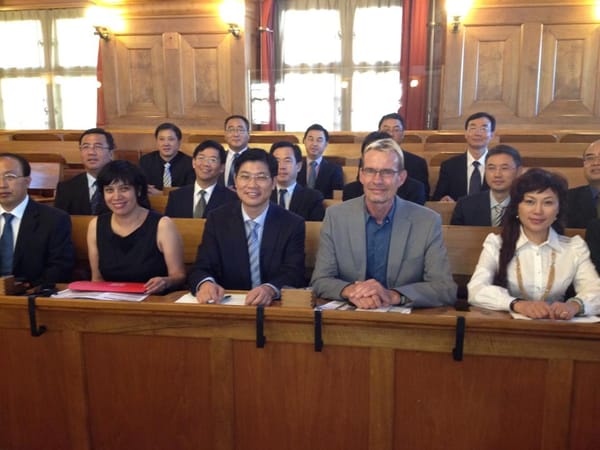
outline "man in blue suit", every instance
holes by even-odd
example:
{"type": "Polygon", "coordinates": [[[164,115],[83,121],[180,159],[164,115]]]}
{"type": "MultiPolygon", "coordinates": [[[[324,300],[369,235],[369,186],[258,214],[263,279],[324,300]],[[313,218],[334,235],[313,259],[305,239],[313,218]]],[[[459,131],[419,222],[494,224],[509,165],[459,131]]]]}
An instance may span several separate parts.
{"type": "Polygon", "coordinates": [[[504,212],[510,201],[510,189],[514,179],[521,173],[521,157],[518,151],[513,147],[501,144],[489,150],[486,157],[485,170],[485,179],[491,190],[463,197],[459,199],[454,209],[451,221],[451,225],[490,226],[500,226],[504,212]]]}
{"type": "Polygon", "coordinates": [[[300,287],[304,285],[305,265],[305,224],[302,218],[270,202],[271,193],[274,188],[277,174],[277,162],[273,156],[260,149],[247,149],[235,162],[235,186],[239,200],[212,211],[208,215],[201,244],[198,249],[196,261],[188,279],[192,292],[200,303],[218,302],[223,298],[225,290],[249,290],[245,303],[253,305],[267,305],[279,297],[281,288],[285,286],[300,287]]]}
{"type": "Polygon", "coordinates": [[[301,169],[298,174],[298,181],[301,185],[316,189],[322,192],[325,198],[332,199],[334,190],[342,190],[344,185],[342,168],[338,165],[328,161],[323,156],[329,140],[329,133],[321,124],[313,124],[305,131],[303,142],[305,146],[307,157],[301,169]]]}
{"type": "Polygon", "coordinates": [[[271,196],[271,201],[301,216],[308,221],[322,221],[325,213],[323,202],[323,195],[320,191],[303,186],[297,183],[297,175],[302,166],[302,154],[299,146],[289,142],[281,141],[273,144],[270,149],[270,154],[274,156],[278,163],[278,174],[276,180],[276,187],[271,196]]]}
{"type": "Polygon", "coordinates": [[[164,215],[171,217],[194,218],[205,218],[208,212],[224,204],[237,200],[237,195],[231,190],[216,182],[224,171],[226,156],[226,152],[223,146],[216,141],[206,140],[196,147],[193,154],[192,164],[196,177],[195,183],[181,187],[170,192],[164,215]]]}

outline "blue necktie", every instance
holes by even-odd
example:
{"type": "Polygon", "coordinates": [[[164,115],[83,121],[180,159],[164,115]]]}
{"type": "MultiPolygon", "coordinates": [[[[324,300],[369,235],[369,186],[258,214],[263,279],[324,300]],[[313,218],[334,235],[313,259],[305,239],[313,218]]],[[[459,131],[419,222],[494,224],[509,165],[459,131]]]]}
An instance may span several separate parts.
{"type": "Polygon", "coordinates": [[[96,188],[90,200],[91,212],[93,215],[97,215],[100,202],[100,192],[98,188],[97,183],[98,182],[94,181],[93,186],[96,188]]]}
{"type": "Polygon", "coordinates": [[[259,224],[251,220],[246,220],[247,241],[248,245],[250,269],[252,288],[258,287],[261,283],[260,268],[260,252],[258,234],[258,230],[259,224]]]}
{"type": "Polygon", "coordinates": [[[9,213],[3,213],[4,221],[4,228],[0,240],[0,276],[8,275],[12,273],[13,265],[13,232],[11,222],[14,217],[15,216],[9,213]]]}
{"type": "Polygon", "coordinates": [[[235,163],[238,157],[239,157],[239,152],[238,154],[237,152],[233,154],[233,160],[232,160],[228,178],[227,184],[228,188],[230,186],[234,186],[234,169],[235,163]]]}
{"type": "Polygon", "coordinates": [[[316,181],[317,173],[316,174],[317,168],[317,162],[315,161],[311,161],[310,164],[310,169],[308,174],[307,183],[308,187],[309,187],[314,189],[316,181]]]}
{"type": "Polygon", "coordinates": [[[279,192],[279,206],[283,207],[281,208],[286,208],[285,199],[285,194],[287,193],[287,189],[280,189],[279,192]]]}
{"type": "Polygon", "coordinates": [[[478,166],[481,164],[477,161],[472,162],[473,167],[473,171],[471,175],[469,184],[468,195],[471,195],[480,192],[482,183],[481,176],[478,166]]]}

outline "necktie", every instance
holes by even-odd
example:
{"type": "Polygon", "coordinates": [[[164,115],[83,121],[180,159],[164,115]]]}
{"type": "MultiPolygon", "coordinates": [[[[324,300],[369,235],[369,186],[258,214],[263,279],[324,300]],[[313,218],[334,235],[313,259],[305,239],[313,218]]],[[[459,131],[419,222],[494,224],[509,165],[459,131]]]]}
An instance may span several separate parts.
{"type": "Polygon", "coordinates": [[[314,190],[316,180],[317,172],[316,174],[317,168],[317,162],[315,161],[311,161],[310,164],[310,169],[308,175],[307,183],[308,187],[313,188],[314,190]]]}
{"type": "Polygon", "coordinates": [[[482,184],[480,172],[478,168],[480,164],[477,160],[472,163],[473,167],[473,171],[470,178],[468,193],[470,195],[477,193],[481,191],[481,184],[482,184]]]}
{"type": "Polygon", "coordinates": [[[287,192],[287,189],[280,189],[279,192],[279,206],[286,208],[285,200],[285,196],[287,192]]]}
{"type": "Polygon", "coordinates": [[[235,163],[238,157],[239,157],[239,152],[238,154],[237,152],[233,154],[233,158],[230,169],[228,179],[227,186],[234,186],[234,169],[235,163]]]}
{"type": "Polygon", "coordinates": [[[13,265],[13,232],[11,223],[14,215],[7,213],[3,213],[4,221],[4,228],[0,240],[0,275],[4,276],[12,273],[13,265]]]}
{"type": "Polygon", "coordinates": [[[252,288],[258,287],[261,283],[260,270],[260,253],[258,235],[258,230],[259,224],[251,220],[246,220],[247,241],[248,245],[250,269],[252,288]]]}
{"type": "Polygon", "coordinates": [[[493,217],[492,226],[493,226],[497,227],[501,225],[502,220],[505,208],[503,207],[499,204],[498,204],[494,206],[493,211],[493,217]]]}
{"type": "Polygon", "coordinates": [[[206,207],[206,201],[205,197],[206,191],[204,190],[200,190],[199,195],[200,193],[200,198],[196,204],[194,210],[193,217],[196,218],[203,218],[206,207]]]}
{"type": "Polygon", "coordinates": [[[170,169],[171,164],[168,162],[164,164],[163,181],[163,187],[171,187],[172,185],[172,178],[171,174],[170,169]]]}
{"type": "Polygon", "coordinates": [[[97,186],[97,182],[95,181],[94,180],[93,187],[95,188],[90,200],[91,213],[94,215],[98,214],[99,205],[100,203],[100,192],[97,186]]]}

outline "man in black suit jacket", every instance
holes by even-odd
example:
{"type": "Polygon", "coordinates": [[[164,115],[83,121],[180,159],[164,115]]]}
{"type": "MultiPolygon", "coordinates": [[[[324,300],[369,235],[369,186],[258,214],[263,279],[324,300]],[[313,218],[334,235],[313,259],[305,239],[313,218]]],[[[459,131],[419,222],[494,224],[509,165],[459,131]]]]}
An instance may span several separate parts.
{"type": "Polygon", "coordinates": [[[464,154],[458,155],[448,159],[441,164],[436,188],[432,200],[437,201],[456,201],[463,196],[489,189],[484,179],[485,157],[489,143],[493,137],[496,123],[493,116],[483,111],[470,115],[465,122],[465,135],[467,143],[467,150],[464,154]],[[479,179],[484,181],[478,185],[471,186],[475,169],[479,172],[479,179]],[[478,168],[473,167],[474,162],[478,164],[478,168]]]}
{"type": "Polygon", "coordinates": [[[308,221],[322,221],[325,213],[323,202],[323,195],[319,190],[304,187],[297,183],[297,175],[302,166],[302,154],[299,146],[290,142],[282,141],[273,144],[270,149],[270,154],[274,156],[278,163],[278,174],[276,180],[276,187],[271,195],[272,202],[301,216],[308,221]]]}
{"type": "MultiPolygon", "coordinates": [[[[404,159],[404,166],[409,178],[420,181],[424,185],[426,200],[430,195],[429,176],[427,163],[425,159],[406,150],[402,149],[404,159]]],[[[378,126],[378,130],[389,134],[396,143],[402,148],[402,142],[404,137],[405,125],[404,119],[399,113],[391,113],[383,116],[380,120],[378,126]]],[[[405,182],[404,186],[411,183],[405,182]]],[[[415,202],[415,200],[408,200],[415,202]]]]}
{"type": "Polygon", "coordinates": [[[170,192],[166,207],[165,214],[170,217],[195,218],[205,218],[208,212],[228,202],[236,201],[238,197],[233,191],[221,185],[217,184],[217,180],[224,170],[226,152],[222,145],[215,141],[208,140],[199,144],[194,150],[192,164],[196,177],[195,183],[180,188],[170,192]]]}
{"type": "Polygon", "coordinates": [[[598,218],[597,204],[599,199],[600,183],[600,139],[590,144],[583,154],[583,167],[584,173],[589,185],[580,186],[568,190],[568,197],[567,228],[586,228],[589,222],[594,219],[598,218]]]}
{"type": "MultiPolygon", "coordinates": [[[[408,175],[405,180],[397,190],[397,195],[403,199],[409,201],[422,205],[426,202],[427,198],[424,184],[420,181],[408,175]]],[[[362,157],[367,146],[373,142],[382,139],[393,139],[397,144],[397,141],[387,132],[378,131],[369,133],[364,139],[361,145],[361,159],[359,163],[359,171],[362,166],[362,157]]],[[[358,180],[347,184],[343,187],[343,201],[358,197],[364,194],[364,189],[362,183],[358,180]]],[[[407,153],[401,150],[403,156],[407,153]]]]}
{"type": "Polygon", "coordinates": [[[250,125],[248,120],[245,116],[239,115],[230,115],[224,121],[224,139],[228,146],[224,171],[218,180],[218,184],[234,189],[234,165],[235,161],[242,153],[248,149],[248,144],[250,137],[250,125]]]}
{"type": "Polygon", "coordinates": [[[223,297],[225,290],[249,290],[245,303],[254,305],[267,304],[280,296],[280,291],[284,286],[301,287],[305,285],[304,259],[305,225],[302,218],[270,202],[270,196],[275,184],[274,178],[277,174],[277,162],[271,155],[260,149],[249,149],[235,161],[235,185],[240,202],[231,203],[212,211],[208,215],[201,244],[198,249],[196,261],[188,279],[192,292],[200,303],[219,302],[223,297]],[[260,248],[255,261],[250,247],[260,248]]]}
{"type": "Polygon", "coordinates": [[[63,211],[36,202],[28,197],[27,190],[31,180],[31,172],[30,165],[22,156],[3,152],[0,156],[0,210],[3,236],[7,232],[6,227],[10,226],[11,239],[8,248],[0,250],[0,257],[5,249],[8,253],[6,259],[1,261],[2,275],[13,274],[15,278],[24,280],[29,286],[67,282],[70,278],[75,259],[74,248],[71,237],[71,223],[69,215],[63,211]],[[14,240],[14,250],[11,244],[14,240]]]}
{"type": "Polygon", "coordinates": [[[487,152],[485,167],[485,182],[490,186],[490,190],[477,193],[460,198],[456,204],[451,220],[451,225],[488,226],[500,226],[504,212],[510,201],[510,189],[513,182],[521,173],[521,157],[518,151],[513,147],[501,144],[491,149],[487,152]]]}
{"type": "Polygon", "coordinates": [[[83,215],[98,214],[107,210],[101,198],[101,192],[96,193],[96,178],[99,172],[106,164],[112,160],[115,144],[112,134],[101,128],[87,129],[80,137],[79,142],[81,161],[85,171],[68,180],[58,183],[55,197],[54,206],[72,215],[83,215]]]}
{"type": "Polygon", "coordinates": [[[333,190],[343,190],[343,174],[341,166],[326,160],[323,155],[328,143],[329,137],[328,131],[322,126],[318,124],[312,124],[306,131],[304,135],[303,142],[305,146],[307,157],[301,169],[298,174],[297,180],[301,185],[310,187],[318,190],[323,193],[324,198],[330,199],[333,198],[333,190]],[[314,177],[314,185],[311,185],[312,175],[312,170],[316,170],[316,177],[314,177]]]}
{"type": "Polygon", "coordinates": [[[179,187],[194,183],[195,175],[191,165],[191,157],[180,150],[180,146],[182,138],[182,133],[179,127],[171,123],[162,123],[156,129],[154,134],[158,150],[152,152],[144,155],[140,158],[139,165],[146,177],[148,182],[148,194],[153,195],[162,194],[162,190],[166,187],[179,187]],[[164,186],[166,166],[167,162],[170,166],[169,168],[170,176],[170,185],[164,186]]]}

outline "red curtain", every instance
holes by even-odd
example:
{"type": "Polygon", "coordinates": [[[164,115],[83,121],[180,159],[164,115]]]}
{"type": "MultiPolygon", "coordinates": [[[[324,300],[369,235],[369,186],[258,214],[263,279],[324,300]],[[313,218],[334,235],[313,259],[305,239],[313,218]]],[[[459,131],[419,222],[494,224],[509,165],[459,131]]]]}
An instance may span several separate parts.
{"type": "Polygon", "coordinates": [[[403,5],[402,43],[400,76],[403,83],[402,104],[398,112],[405,118],[405,125],[407,129],[424,129],[426,124],[426,110],[427,76],[426,72],[427,66],[428,23],[429,11],[429,2],[421,0],[404,0],[403,5]],[[409,84],[411,80],[418,80],[418,86],[411,88],[409,84]]]}
{"type": "Polygon", "coordinates": [[[269,106],[270,114],[268,123],[261,125],[261,130],[276,131],[275,90],[274,61],[274,0],[262,0],[261,23],[262,30],[260,33],[260,73],[261,81],[268,84],[269,88],[269,106]]]}
{"type": "Polygon", "coordinates": [[[97,114],[96,127],[104,127],[106,123],[104,97],[103,73],[102,56],[102,47],[103,41],[99,38],[98,58],[97,65],[97,79],[99,87],[97,91],[97,114]]]}

